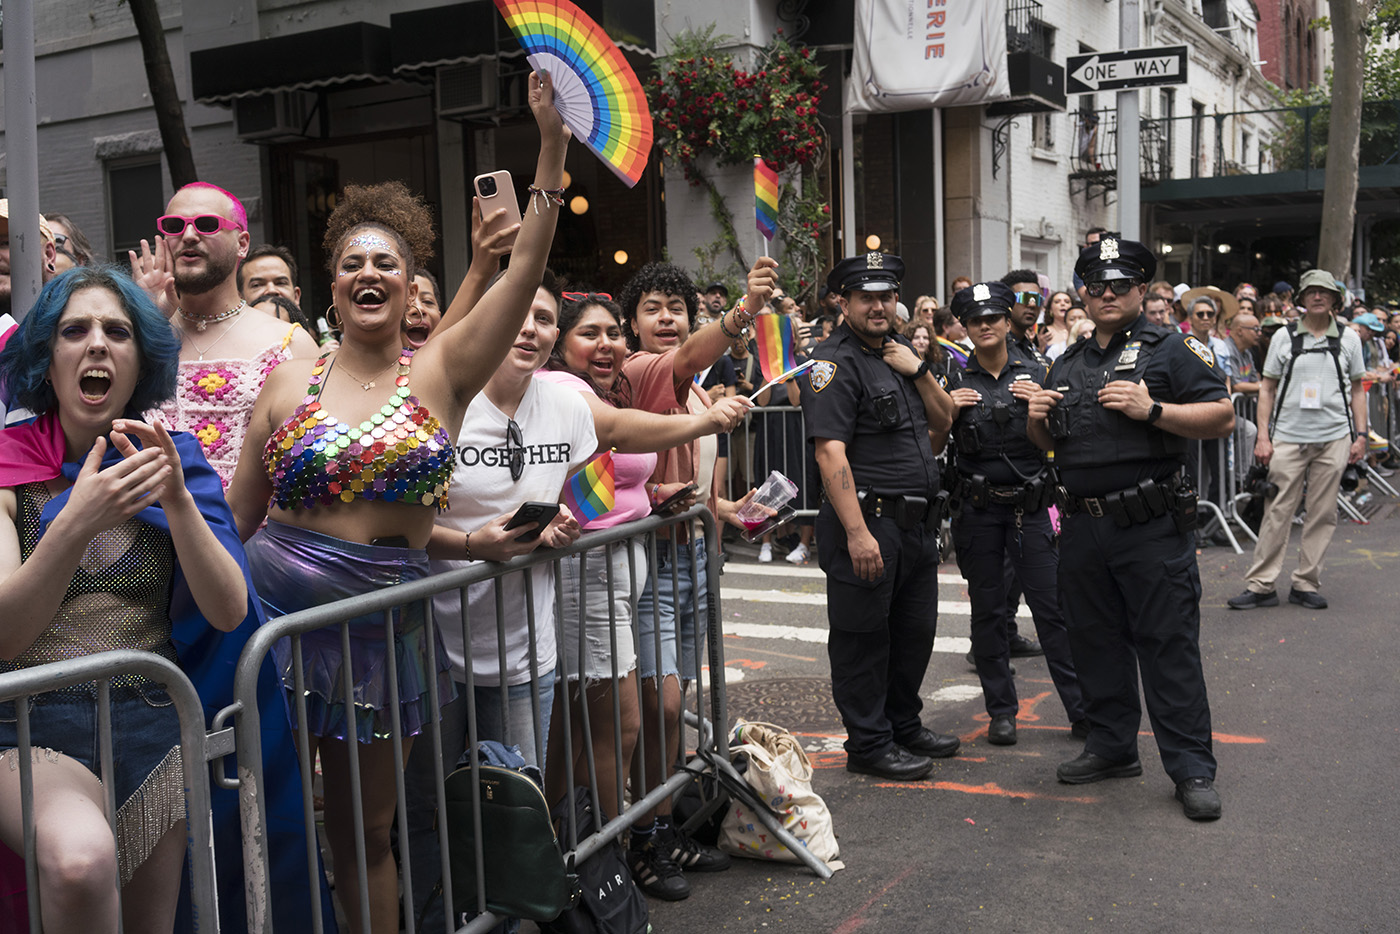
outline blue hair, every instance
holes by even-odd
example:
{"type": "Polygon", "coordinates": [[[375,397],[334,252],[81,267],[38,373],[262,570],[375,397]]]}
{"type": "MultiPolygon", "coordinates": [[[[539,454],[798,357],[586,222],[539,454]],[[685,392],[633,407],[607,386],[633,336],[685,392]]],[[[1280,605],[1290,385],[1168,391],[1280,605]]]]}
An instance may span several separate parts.
{"type": "Polygon", "coordinates": [[[102,288],[114,294],[130,319],[141,358],[141,373],[123,415],[134,419],[175,395],[181,342],[168,321],[147,294],[118,266],[78,266],[52,279],[43,287],[33,308],[0,353],[0,382],[7,388],[12,403],[42,415],[56,404],[56,398],[46,378],[51,364],[54,333],[63,312],[75,292],[90,288],[102,288]]]}

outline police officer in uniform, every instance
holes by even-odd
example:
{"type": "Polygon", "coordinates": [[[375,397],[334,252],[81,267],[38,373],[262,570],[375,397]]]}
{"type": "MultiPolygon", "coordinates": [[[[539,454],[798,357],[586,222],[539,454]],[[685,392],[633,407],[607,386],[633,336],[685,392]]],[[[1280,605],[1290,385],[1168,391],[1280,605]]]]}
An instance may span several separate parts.
{"type": "Polygon", "coordinates": [[[1147,284],[1156,272],[1156,258],[1140,243],[1107,236],[1083,250],[1074,269],[1086,284],[1087,310],[1096,327],[1091,338],[1072,344],[1051,368],[1047,386],[1030,401],[1028,435],[1041,449],[1054,449],[1062,505],[1060,591],[1075,665],[1083,691],[1090,732],[1081,756],[1058,766],[1059,781],[1074,784],[1142,774],[1136,746],[1141,714],[1138,696],[1138,674],[1162,760],[1187,817],[1203,821],[1220,817],[1209,711],[1199,649],[1199,578],[1194,545],[1196,495],[1182,474],[1189,439],[1221,438],[1229,434],[1235,421],[1222,372],[1209,349],[1194,337],[1150,323],[1140,311],[1147,284]]]}
{"type": "Polygon", "coordinates": [[[933,759],[956,755],[960,740],[925,729],[920,719],[920,690],[934,643],[937,607],[938,530],[941,519],[940,478],[930,438],[942,438],[952,421],[952,402],[907,340],[897,334],[896,302],[905,264],[896,256],[873,252],[841,261],[828,276],[828,287],[839,296],[845,320],[811,353],[816,362],[800,385],[807,437],[813,443],[825,493],[816,521],[819,563],[827,578],[830,659],[833,697],[847,730],[847,770],[903,781],[920,780],[932,770],[933,759]]]}
{"type": "Polygon", "coordinates": [[[1024,589],[1053,680],[1069,719],[1087,736],[1082,699],[1056,591],[1057,555],[1048,510],[1054,488],[1044,452],[1031,443],[1026,434],[1028,402],[1042,387],[1048,368],[1007,338],[1016,295],[1004,282],[977,283],[955,294],[951,308],[963,323],[975,348],[966,368],[952,374],[948,392],[958,411],[952,430],[956,470],[953,486],[953,535],[959,566],[967,580],[972,607],[971,636],[973,653],[990,719],[987,739],[996,746],[1017,743],[1016,718],[1019,706],[1010,663],[1010,634],[1006,625],[1009,599],[1003,567],[1009,557],[1019,586],[1015,600],[1024,589]]]}

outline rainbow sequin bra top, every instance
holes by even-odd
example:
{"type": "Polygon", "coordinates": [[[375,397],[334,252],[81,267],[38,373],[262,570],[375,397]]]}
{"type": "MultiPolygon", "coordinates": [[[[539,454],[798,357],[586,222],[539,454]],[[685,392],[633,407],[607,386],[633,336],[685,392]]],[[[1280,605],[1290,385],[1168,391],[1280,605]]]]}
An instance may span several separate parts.
{"type": "Polygon", "coordinates": [[[394,393],[386,405],[354,428],[330,415],[322,408],[319,396],[328,375],[327,361],[331,352],[324,353],[314,365],[304,401],[266,443],[263,460],[274,488],[273,501],[279,508],[290,509],[365,499],[448,507],[448,491],[456,460],[449,435],[434,416],[409,391],[409,373],[413,350],[405,348],[399,359],[394,393]]]}

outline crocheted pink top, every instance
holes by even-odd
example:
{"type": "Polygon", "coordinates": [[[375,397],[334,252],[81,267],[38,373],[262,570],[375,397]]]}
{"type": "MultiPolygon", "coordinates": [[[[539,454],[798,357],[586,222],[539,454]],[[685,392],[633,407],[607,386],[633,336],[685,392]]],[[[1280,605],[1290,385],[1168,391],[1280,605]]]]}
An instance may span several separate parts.
{"type": "Polygon", "coordinates": [[[179,362],[176,394],[155,413],[169,429],[190,432],[200,440],[204,453],[226,490],[233,475],[256,399],[269,373],[278,365],[291,357],[290,342],[298,325],[293,325],[280,343],[270,346],[251,360],[235,359],[216,359],[179,362]]]}

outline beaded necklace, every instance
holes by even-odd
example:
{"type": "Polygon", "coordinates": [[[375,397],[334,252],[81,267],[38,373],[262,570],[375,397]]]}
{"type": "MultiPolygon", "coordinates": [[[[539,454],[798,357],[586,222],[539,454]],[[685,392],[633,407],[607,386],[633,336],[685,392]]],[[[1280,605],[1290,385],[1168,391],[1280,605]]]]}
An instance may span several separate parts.
{"type": "Polygon", "coordinates": [[[385,406],[354,428],[324,411],[319,397],[329,375],[327,364],[330,350],[317,359],[308,382],[307,395],[289,419],[270,438],[264,452],[264,464],[274,485],[274,503],[284,509],[330,504],[337,500],[348,503],[358,498],[435,505],[446,510],[455,457],[448,434],[437,419],[409,391],[409,373],[413,350],[405,348],[399,359],[394,391],[385,406]]]}

